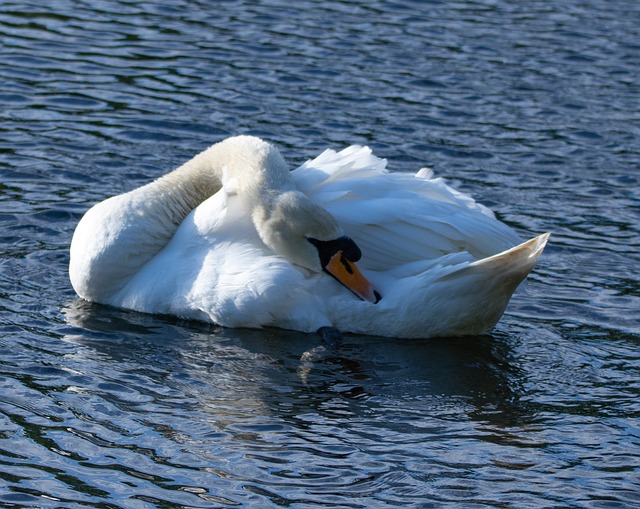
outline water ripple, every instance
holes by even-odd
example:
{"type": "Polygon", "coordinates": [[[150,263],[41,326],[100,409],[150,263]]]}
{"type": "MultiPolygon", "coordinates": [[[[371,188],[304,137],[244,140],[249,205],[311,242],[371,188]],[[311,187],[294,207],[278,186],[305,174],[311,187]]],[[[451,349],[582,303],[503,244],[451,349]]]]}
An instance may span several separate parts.
{"type": "Polygon", "coordinates": [[[638,459],[640,292],[637,275],[640,241],[638,73],[640,11],[634,1],[444,2],[281,2],[136,2],[121,0],[37,2],[4,2],[0,18],[0,177],[0,288],[0,505],[11,507],[119,508],[184,507],[631,507],[639,504],[638,459]],[[398,172],[429,166],[461,191],[471,193],[526,236],[550,230],[554,235],[537,269],[520,290],[491,337],[414,342],[352,337],[329,349],[307,335],[280,331],[235,331],[92,306],[76,300],[67,278],[68,247],[74,226],[90,204],[151,180],[222,137],[241,132],[264,136],[280,146],[293,167],[329,146],[368,144],[398,172]]]}

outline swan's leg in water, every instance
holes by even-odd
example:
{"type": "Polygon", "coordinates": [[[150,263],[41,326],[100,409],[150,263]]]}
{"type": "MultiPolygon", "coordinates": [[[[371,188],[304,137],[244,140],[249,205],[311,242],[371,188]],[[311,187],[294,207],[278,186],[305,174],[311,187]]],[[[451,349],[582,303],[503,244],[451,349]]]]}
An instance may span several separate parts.
{"type": "Polygon", "coordinates": [[[342,339],[342,334],[337,328],[326,326],[317,330],[316,333],[321,339],[321,343],[308,351],[304,352],[301,358],[301,364],[298,372],[303,382],[306,383],[309,375],[316,363],[324,361],[340,343],[342,339]]]}
{"type": "Polygon", "coordinates": [[[339,330],[330,326],[325,326],[318,329],[315,333],[321,338],[321,343],[307,351],[301,356],[301,361],[306,362],[315,362],[321,360],[326,357],[327,353],[338,346],[341,342],[343,336],[339,330]]]}
{"type": "Polygon", "coordinates": [[[334,346],[342,340],[342,333],[337,329],[333,327],[329,326],[325,326],[320,328],[316,331],[316,334],[319,335],[323,343],[329,346],[334,346]]]}

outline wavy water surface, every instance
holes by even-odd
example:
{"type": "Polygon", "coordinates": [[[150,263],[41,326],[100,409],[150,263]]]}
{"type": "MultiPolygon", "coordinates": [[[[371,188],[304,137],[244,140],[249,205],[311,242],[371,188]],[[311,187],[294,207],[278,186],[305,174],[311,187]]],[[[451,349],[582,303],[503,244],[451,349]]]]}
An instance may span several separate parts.
{"type": "Polygon", "coordinates": [[[0,351],[0,504],[4,507],[90,508],[376,507],[626,508],[640,505],[640,321],[639,89],[640,7],[634,0],[400,2],[252,2],[81,0],[8,2],[0,7],[0,351]],[[76,299],[67,277],[68,247],[75,224],[91,204],[155,178],[222,137],[239,133],[260,135],[279,145],[293,167],[326,148],[366,143],[396,171],[414,171],[424,165],[490,207],[525,237],[552,230],[552,240],[534,273],[518,292],[491,337],[410,341],[348,336],[338,345],[321,345],[316,337],[291,332],[231,330],[93,306],[76,299]]]}

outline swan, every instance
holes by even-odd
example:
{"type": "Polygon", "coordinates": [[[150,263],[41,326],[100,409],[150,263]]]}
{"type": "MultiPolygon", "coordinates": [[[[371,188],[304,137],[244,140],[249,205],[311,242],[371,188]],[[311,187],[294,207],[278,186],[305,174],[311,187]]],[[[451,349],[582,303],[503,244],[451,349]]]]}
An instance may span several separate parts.
{"type": "Polygon", "coordinates": [[[368,147],[352,146],[339,152],[330,149],[291,172],[276,146],[246,134],[218,142],[173,171],[135,190],[106,199],[90,208],[77,224],[70,246],[69,276],[75,292],[85,300],[147,313],[165,314],[232,327],[274,327],[310,332],[328,328],[344,332],[402,338],[419,338],[484,334],[498,322],[518,284],[530,273],[548,240],[548,232],[525,242],[509,227],[498,220],[489,209],[450,187],[426,168],[414,175],[387,171],[385,160],[375,157],[368,147]]]}

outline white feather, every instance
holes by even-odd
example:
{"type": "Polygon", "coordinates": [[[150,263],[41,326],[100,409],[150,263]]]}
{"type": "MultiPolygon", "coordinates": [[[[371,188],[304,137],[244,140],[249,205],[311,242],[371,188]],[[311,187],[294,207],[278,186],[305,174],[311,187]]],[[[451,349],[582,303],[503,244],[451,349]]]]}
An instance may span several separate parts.
{"type": "MultiPolygon", "coordinates": [[[[161,213],[157,210],[174,202],[153,185],[96,205],[79,223],[72,243],[70,273],[74,287],[82,297],[118,307],[207,321],[230,327],[258,327],[273,326],[309,332],[326,325],[357,333],[402,337],[423,337],[485,333],[499,320],[514,290],[535,264],[547,240],[547,233],[522,244],[515,232],[495,218],[491,211],[450,187],[426,168],[414,175],[387,172],[385,161],[374,156],[367,147],[353,146],[338,152],[329,149],[286,176],[270,177],[272,153],[257,140],[243,137],[225,145],[226,150],[244,150],[240,155],[211,150],[184,166],[190,171],[174,172],[175,181],[204,178],[204,165],[213,173],[220,157],[226,162],[218,172],[218,190],[203,198],[173,228],[164,217],[176,217],[176,211],[161,213]],[[331,214],[346,234],[353,238],[364,253],[358,266],[383,296],[376,305],[359,299],[324,272],[294,263],[265,244],[252,207],[259,207],[268,197],[260,195],[260,186],[239,170],[249,160],[268,181],[272,180],[283,189],[296,188],[331,214]]],[[[302,215],[286,218],[295,227],[305,220],[302,215]]]]}

